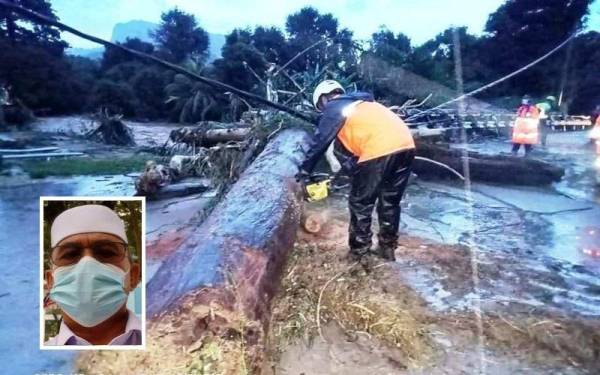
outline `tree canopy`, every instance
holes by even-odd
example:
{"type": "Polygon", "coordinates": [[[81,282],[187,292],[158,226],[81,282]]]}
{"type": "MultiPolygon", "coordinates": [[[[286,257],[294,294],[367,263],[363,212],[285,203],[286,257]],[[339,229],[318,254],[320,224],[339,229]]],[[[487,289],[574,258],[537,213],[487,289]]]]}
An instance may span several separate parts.
{"type": "MultiPolygon", "coordinates": [[[[135,38],[124,41],[124,46],[185,66],[209,77],[261,96],[274,89],[284,92],[278,99],[283,102],[299,89],[296,85],[307,86],[308,94],[320,79],[337,78],[346,85],[373,91],[380,100],[396,104],[415,96],[422,99],[430,90],[444,92],[438,99],[445,100],[454,94],[457,82],[455,52],[460,49],[464,90],[469,91],[508,74],[546,53],[572,35],[579,33],[567,45],[547,59],[515,77],[480,94],[480,99],[511,107],[524,93],[539,98],[551,95],[561,99],[562,110],[577,113],[588,113],[600,102],[600,76],[598,72],[600,33],[593,31],[582,33],[592,0],[507,0],[489,16],[482,35],[470,34],[465,26],[449,28],[417,46],[403,32],[394,32],[384,26],[374,32],[368,41],[358,41],[350,29],[344,27],[333,14],[321,12],[314,7],[306,6],[287,16],[284,30],[271,26],[238,27],[227,35],[219,58],[207,65],[209,37],[194,15],[175,8],[163,12],[159,26],[152,34],[153,44],[135,38]],[[285,70],[275,76],[283,65],[285,70]]],[[[217,120],[229,116],[229,96],[162,68],[148,65],[115,48],[106,48],[99,62],[65,55],[66,45],[55,28],[33,23],[0,7],[0,85],[8,89],[9,94],[39,113],[71,113],[109,108],[131,117],[147,119],[169,118],[177,121],[190,122],[205,118],[217,120]]],[[[57,20],[49,0],[13,0],[18,4],[57,20]]],[[[293,103],[299,104],[304,95],[298,95],[293,103]]]]}

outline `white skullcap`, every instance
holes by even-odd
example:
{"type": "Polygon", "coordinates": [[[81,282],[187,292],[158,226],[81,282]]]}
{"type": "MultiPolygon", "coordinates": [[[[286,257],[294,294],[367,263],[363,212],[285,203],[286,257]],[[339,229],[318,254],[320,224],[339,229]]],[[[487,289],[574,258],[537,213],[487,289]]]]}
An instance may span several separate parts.
{"type": "Polygon", "coordinates": [[[101,205],[83,205],[66,210],[57,216],[52,225],[51,230],[51,246],[54,247],[63,239],[72,235],[85,233],[98,232],[111,234],[117,236],[127,243],[127,238],[124,223],[116,213],[108,207],[101,205]]]}

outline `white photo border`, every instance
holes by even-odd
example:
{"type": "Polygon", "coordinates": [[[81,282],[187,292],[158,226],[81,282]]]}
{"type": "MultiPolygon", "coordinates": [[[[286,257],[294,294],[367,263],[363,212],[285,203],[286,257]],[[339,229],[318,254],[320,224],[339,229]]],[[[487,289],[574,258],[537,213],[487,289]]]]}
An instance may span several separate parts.
{"type": "Polygon", "coordinates": [[[39,244],[40,251],[39,274],[39,346],[40,350],[141,350],[146,350],[146,245],[146,201],[145,197],[120,196],[39,196],[39,244]],[[62,345],[58,346],[44,345],[45,318],[44,303],[44,259],[43,214],[44,201],[141,201],[141,250],[140,248],[142,273],[140,283],[141,287],[141,301],[142,307],[141,311],[142,341],[142,345],[62,345]]]}

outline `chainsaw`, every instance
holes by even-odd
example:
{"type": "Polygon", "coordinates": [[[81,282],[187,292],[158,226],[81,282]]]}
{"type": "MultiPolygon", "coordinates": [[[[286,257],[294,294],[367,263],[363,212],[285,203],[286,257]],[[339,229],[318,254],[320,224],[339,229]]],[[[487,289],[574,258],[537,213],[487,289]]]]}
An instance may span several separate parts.
{"type": "Polygon", "coordinates": [[[307,177],[305,184],[305,193],[306,199],[310,202],[320,201],[328,197],[333,192],[344,189],[349,184],[339,185],[335,182],[340,182],[338,174],[331,176],[326,173],[314,173],[307,177]]]}

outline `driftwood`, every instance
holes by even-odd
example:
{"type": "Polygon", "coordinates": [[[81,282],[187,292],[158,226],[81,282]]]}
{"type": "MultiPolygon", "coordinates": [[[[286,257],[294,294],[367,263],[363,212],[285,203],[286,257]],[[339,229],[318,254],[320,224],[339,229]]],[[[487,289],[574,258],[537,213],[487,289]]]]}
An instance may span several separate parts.
{"type": "Polygon", "coordinates": [[[135,183],[136,192],[135,196],[146,196],[151,197],[157,194],[160,189],[168,185],[172,180],[172,175],[168,167],[161,164],[158,164],[154,161],[151,160],[146,162],[145,170],[137,179],[135,183]]]}
{"type": "MultiPolygon", "coordinates": [[[[491,182],[516,185],[547,185],[561,180],[564,174],[564,169],[543,161],[528,157],[518,157],[510,155],[486,155],[474,152],[467,152],[470,177],[473,181],[491,182]]],[[[460,174],[465,175],[463,168],[463,157],[465,153],[461,150],[451,149],[446,145],[440,145],[423,142],[417,142],[417,155],[445,164],[459,172],[460,174]]],[[[457,178],[442,168],[437,168],[432,164],[422,160],[415,160],[413,164],[413,170],[419,177],[427,179],[434,179],[457,178]]]]}
{"type": "Polygon", "coordinates": [[[167,185],[161,188],[155,193],[147,197],[150,200],[159,200],[187,196],[204,192],[208,190],[210,186],[209,180],[200,178],[188,178],[181,181],[167,185]]]}
{"type": "Polygon", "coordinates": [[[194,145],[197,147],[209,147],[219,143],[223,143],[233,141],[235,142],[242,141],[247,137],[251,129],[248,127],[219,127],[219,128],[208,126],[185,127],[173,130],[169,136],[169,141],[175,143],[183,143],[189,145],[194,145]]]}
{"type": "Polygon", "coordinates": [[[293,177],[303,157],[308,138],[303,130],[289,129],[278,134],[244,172],[238,181],[214,209],[209,217],[166,259],[148,285],[148,314],[154,318],[166,311],[173,311],[186,304],[215,306],[232,309],[234,304],[241,305],[244,314],[251,320],[265,322],[269,302],[273,295],[288,253],[293,244],[300,217],[300,190],[293,177]]]}

